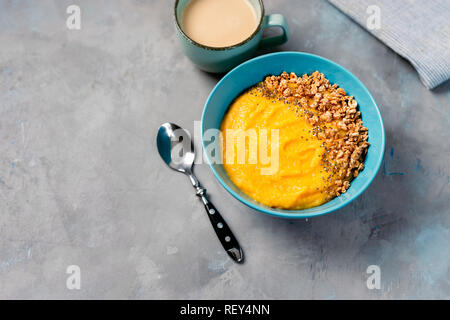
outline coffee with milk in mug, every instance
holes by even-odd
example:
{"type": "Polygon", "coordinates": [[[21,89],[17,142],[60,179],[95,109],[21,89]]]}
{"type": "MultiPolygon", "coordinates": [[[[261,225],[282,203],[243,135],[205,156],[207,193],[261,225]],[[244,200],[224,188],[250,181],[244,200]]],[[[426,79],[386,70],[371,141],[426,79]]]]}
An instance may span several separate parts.
{"type": "Polygon", "coordinates": [[[188,3],[182,15],[182,29],[191,39],[198,43],[206,46],[218,48],[232,46],[237,44],[249,38],[255,31],[258,25],[257,14],[248,0],[193,0],[188,3]]]}

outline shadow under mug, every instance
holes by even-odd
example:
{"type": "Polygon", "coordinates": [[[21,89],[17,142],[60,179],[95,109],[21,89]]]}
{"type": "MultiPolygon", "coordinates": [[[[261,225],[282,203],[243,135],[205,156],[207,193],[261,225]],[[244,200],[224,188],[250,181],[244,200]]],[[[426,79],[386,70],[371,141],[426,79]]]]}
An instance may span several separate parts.
{"type": "Polygon", "coordinates": [[[208,72],[217,73],[223,73],[228,71],[239,64],[251,58],[258,48],[266,48],[280,45],[288,41],[288,27],[287,22],[284,16],[280,14],[272,14],[265,16],[264,7],[262,0],[248,0],[255,10],[259,22],[258,26],[252,35],[245,40],[235,45],[224,47],[210,47],[196,42],[188,37],[182,29],[182,15],[185,8],[191,0],[176,0],[174,13],[177,37],[184,53],[191,61],[201,69],[208,72]],[[271,27],[279,27],[283,30],[281,35],[263,38],[263,29],[271,27]]]}

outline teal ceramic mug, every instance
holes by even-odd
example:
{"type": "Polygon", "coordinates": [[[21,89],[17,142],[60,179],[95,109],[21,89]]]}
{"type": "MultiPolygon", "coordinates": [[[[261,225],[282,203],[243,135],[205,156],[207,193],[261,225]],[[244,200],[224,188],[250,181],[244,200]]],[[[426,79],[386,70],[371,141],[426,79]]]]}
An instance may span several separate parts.
{"type": "Polygon", "coordinates": [[[255,10],[259,22],[257,28],[251,36],[238,44],[226,47],[211,47],[198,43],[191,39],[183,32],[182,25],[182,14],[187,5],[192,0],[177,0],[175,3],[175,21],[177,37],[186,56],[201,69],[208,72],[219,73],[227,72],[234,67],[252,57],[258,48],[266,48],[284,44],[288,39],[288,27],[287,22],[284,16],[280,14],[272,14],[265,16],[264,7],[262,0],[248,0],[255,10]],[[282,34],[271,37],[263,38],[263,30],[272,27],[278,27],[282,29],[282,34]]]}

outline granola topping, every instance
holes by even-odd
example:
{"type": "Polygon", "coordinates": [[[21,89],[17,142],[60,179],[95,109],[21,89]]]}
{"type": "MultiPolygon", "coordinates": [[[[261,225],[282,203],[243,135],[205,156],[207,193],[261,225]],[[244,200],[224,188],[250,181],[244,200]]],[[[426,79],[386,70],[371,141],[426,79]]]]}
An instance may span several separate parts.
{"type": "Polygon", "coordinates": [[[360,111],[357,110],[358,103],[353,96],[349,96],[343,88],[339,88],[337,84],[331,84],[322,73],[316,71],[309,75],[298,76],[294,73],[283,72],[280,76],[269,76],[256,87],[262,94],[271,99],[283,100],[299,117],[303,116],[312,127],[311,132],[318,139],[323,141],[322,145],[325,150],[321,160],[322,167],[328,174],[326,192],[331,196],[338,196],[346,191],[350,186],[350,181],[357,176],[364,168],[364,158],[369,147],[368,138],[368,130],[363,124],[360,111]],[[343,179],[334,177],[344,177],[343,179]]]}

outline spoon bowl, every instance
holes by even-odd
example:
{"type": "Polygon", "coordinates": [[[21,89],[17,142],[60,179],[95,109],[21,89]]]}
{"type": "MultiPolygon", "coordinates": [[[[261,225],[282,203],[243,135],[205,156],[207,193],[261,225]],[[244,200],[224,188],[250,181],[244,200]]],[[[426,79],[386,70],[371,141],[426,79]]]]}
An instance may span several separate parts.
{"type": "Polygon", "coordinates": [[[167,122],[161,125],[158,131],[157,138],[157,147],[161,157],[168,166],[174,170],[185,173],[191,173],[195,155],[193,144],[189,132],[175,124],[167,122]]]}

